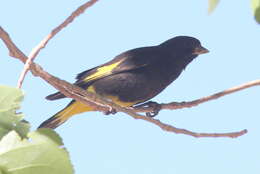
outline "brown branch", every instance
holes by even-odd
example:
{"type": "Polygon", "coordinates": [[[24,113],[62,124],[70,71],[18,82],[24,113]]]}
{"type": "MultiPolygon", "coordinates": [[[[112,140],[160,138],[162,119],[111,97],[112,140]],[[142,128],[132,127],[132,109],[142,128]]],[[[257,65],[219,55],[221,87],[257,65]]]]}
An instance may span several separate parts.
{"type": "MultiPolygon", "coordinates": [[[[163,123],[159,120],[148,117],[143,116],[134,112],[134,109],[125,108],[108,101],[101,97],[95,94],[90,93],[63,80],[61,80],[43,70],[40,66],[32,62],[30,68],[35,74],[35,75],[39,76],[47,82],[53,86],[67,96],[90,106],[94,108],[95,110],[100,111],[104,111],[106,112],[112,108],[116,109],[118,111],[123,112],[131,116],[136,119],[140,119],[145,120],[158,126],[162,129],[166,131],[173,132],[179,134],[184,134],[189,135],[195,137],[224,137],[235,138],[244,135],[248,131],[244,130],[238,132],[224,133],[200,133],[192,132],[188,130],[177,128],[173,126],[163,123]]],[[[10,56],[17,58],[25,63],[27,58],[24,53],[21,52],[12,41],[7,32],[5,32],[0,26],[0,37],[6,45],[10,53],[10,56]]]]}
{"type": "Polygon", "coordinates": [[[78,8],[63,22],[57,27],[55,28],[33,49],[29,55],[28,59],[27,59],[23,69],[18,80],[17,85],[18,88],[21,88],[22,84],[32,62],[36,57],[40,51],[41,49],[45,48],[45,47],[50,40],[51,39],[59,32],[63,29],[69,24],[77,17],[83,13],[84,13],[86,9],[90,7],[98,1],[99,0],[90,0],[82,5],[78,8]]]}
{"type": "MultiPolygon", "coordinates": [[[[160,104],[162,110],[163,109],[167,109],[171,110],[187,108],[193,107],[203,103],[207,102],[211,100],[214,100],[229,94],[245,89],[255,86],[260,86],[260,79],[258,80],[256,80],[245,83],[235,87],[230,88],[225,90],[202,98],[187,102],[173,102],[165,104],[160,104]]],[[[152,112],[154,108],[150,107],[140,107],[136,106],[134,110],[136,112],[152,112]]]]}
{"type": "Polygon", "coordinates": [[[184,129],[178,128],[168,124],[164,123],[163,124],[160,120],[152,118],[152,117],[143,116],[135,113],[129,113],[128,110],[122,110],[122,112],[124,112],[136,119],[141,119],[147,121],[156,125],[162,129],[162,130],[175,133],[178,134],[182,134],[189,135],[196,138],[209,137],[221,137],[236,138],[245,134],[248,132],[246,129],[237,132],[221,133],[200,133],[194,132],[184,129]]]}
{"type": "MultiPolygon", "coordinates": [[[[104,111],[108,111],[109,107],[99,102],[96,101],[99,99],[96,99],[92,96],[96,96],[93,94],[85,91],[78,87],[71,84],[52,75],[45,71],[37,64],[32,62],[31,66],[30,67],[35,76],[39,76],[58,90],[62,91],[67,97],[73,98],[89,105],[95,109],[97,110],[104,111]],[[89,99],[87,98],[91,98],[91,102],[89,99]]],[[[10,56],[18,59],[24,63],[26,63],[26,59],[27,59],[26,55],[21,51],[17,47],[12,41],[10,37],[6,31],[1,27],[0,28],[0,38],[3,40],[9,51],[10,56]]]]}

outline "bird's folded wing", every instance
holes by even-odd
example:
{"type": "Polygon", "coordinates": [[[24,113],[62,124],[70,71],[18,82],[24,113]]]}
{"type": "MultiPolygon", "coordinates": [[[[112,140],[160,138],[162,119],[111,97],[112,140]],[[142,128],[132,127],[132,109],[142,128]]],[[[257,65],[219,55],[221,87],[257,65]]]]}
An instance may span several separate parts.
{"type": "MultiPolygon", "coordinates": [[[[105,64],[96,67],[85,71],[77,75],[76,79],[78,80],[74,83],[74,84],[85,89],[93,82],[100,79],[111,75],[120,73],[133,70],[144,67],[154,62],[157,58],[156,54],[154,54],[150,51],[153,51],[152,47],[144,47],[146,48],[133,49],[135,50],[128,51],[119,55],[109,62],[105,64]]],[[[54,100],[63,98],[65,97],[62,93],[58,92],[45,97],[49,100],[54,100]]]]}
{"type": "Polygon", "coordinates": [[[81,86],[82,83],[90,83],[94,81],[105,77],[114,74],[116,74],[137,69],[144,67],[150,64],[154,63],[154,61],[158,60],[158,57],[156,53],[153,53],[154,49],[150,49],[153,47],[144,47],[146,48],[141,48],[128,51],[119,55],[109,62],[100,66],[91,69],[83,72],[77,75],[75,84],[81,86]]]}

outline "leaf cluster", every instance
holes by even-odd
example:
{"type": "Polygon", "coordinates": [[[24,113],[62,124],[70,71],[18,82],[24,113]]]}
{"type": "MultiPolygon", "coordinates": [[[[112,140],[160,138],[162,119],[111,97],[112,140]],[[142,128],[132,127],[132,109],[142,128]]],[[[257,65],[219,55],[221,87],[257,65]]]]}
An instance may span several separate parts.
{"type": "Polygon", "coordinates": [[[17,113],[17,111],[20,107],[21,102],[23,98],[23,92],[18,89],[5,86],[0,86],[0,174],[47,174],[73,174],[73,168],[69,158],[69,154],[64,147],[62,140],[57,133],[50,129],[39,129],[35,131],[29,132],[30,125],[27,121],[23,120],[24,115],[20,113],[17,113]]]}
{"type": "MultiPolygon", "coordinates": [[[[255,19],[258,24],[260,24],[260,0],[251,0],[251,6],[253,13],[255,19]]],[[[210,14],[214,11],[218,4],[219,4],[220,0],[208,0],[208,13],[210,14]]]]}

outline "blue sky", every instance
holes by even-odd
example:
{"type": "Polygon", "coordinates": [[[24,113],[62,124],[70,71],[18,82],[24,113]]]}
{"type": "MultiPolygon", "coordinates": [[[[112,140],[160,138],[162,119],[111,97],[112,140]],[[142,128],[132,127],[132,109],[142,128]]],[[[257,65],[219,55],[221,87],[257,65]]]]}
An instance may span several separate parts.
{"type": "MultiPolygon", "coordinates": [[[[161,1],[136,0],[126,1],[113,0],[111,1],[101,0],[88,10],[71,25],[57,35],[38,56],[36,60],[47,71],[63,79],[73,82],[76,74],[92,67],[108,61],[118,54],[126,50],[138,47],[158,44],[177,35],[189,35],[200,39],[202,45],[209,49],[210,53],[201,56],[189,65],[178,79],[153,100],[158,102],[187,101],[199,98],[251,80],[258,79],[260,74],[259,44],[260,26],[253,20],[249,1],[222,1],[212,15],[207,16],[207,1],[173,1],[169,0],[161,1]]],[[[171,174],[175,173],[182,174],[192,173],[207,174],[231,173],[242,174],[246,173],[255,174],[259,173],[260,146],[259,87],[254,87],[201,105],[193,108],[170,111],[161,111],[157,118],[164,122],[178,127],[200,132],[227,132],[248,129],[249,133],[242,137],[236,139],[220,138],[197,139],[189,136],[165,132],[156,126],[144,121],[134,120],[125,114],[119,113],[113,116],[105,116],[99,112],[86,113],[76,116],[57,129],[70,153],[77,174],[94,173],[121,174],[139,173],[146,174],[171,174]]],[[[34,46],[40,42],[53,28],[59,24],[75,9],[85,1],[78,0],[70,1],[17,1],[12,0],[1,2],[0,11],[0,25],[8,31],[10,35],[21,50],[28,54],[34,46]]],[[[32,123],[32,130],[68,103],[68,99],[52,102],[47,101],[43,98],[56,90],[40,79],[28,74],[23,85],[23,89],[26,94],[21,111],[26,114],[26,119],[32,123]]],[[[0,41],[0,55],[1,59],[0,70],[0,84],[15,86],[23,65],[17,60],[10,58],[4,45],[0,41]]]]}

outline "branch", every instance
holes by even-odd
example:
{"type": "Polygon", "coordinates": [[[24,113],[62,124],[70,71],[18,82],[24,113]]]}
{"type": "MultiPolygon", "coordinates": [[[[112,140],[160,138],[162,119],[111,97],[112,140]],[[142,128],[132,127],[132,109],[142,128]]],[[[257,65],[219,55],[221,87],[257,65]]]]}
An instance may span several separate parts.
{"type": "Polygon", "coordinates": [[[86,9],[90,7],[98,1],[99,0],[90,0],[82,5],[78,8],[63,22],[57,27],[52,30],[50,34],[49,34],[33,49],[29,55],[28,59],[27,59],[23,69],[20,75],[17,85],[18,88],[21,88],[23,82],[26,75],[29,70],[29,68],[41,49],[45,48],[45,47],[50,40],[51,39],[59,32],[69,24],[77,17],[83,13],[84,13],[86,9]]]}
{"type": "MultiPolygon", "coordinates": [[[[202,98],[187,102],[173,102],[166,104],[159,104],[162,110],[163,109],[167,109],[171,110],[187,108],[193,107],[203,103],[207,102],[211,100],[214,100],[229,94],[245,89],[255,86],[260,86],[260,79],[252,81],[240,85],[235,87],[230,88],[225,90],[202,98]]],[[[153,107],[138,107],[138,106],[134,108],[135,113],[136,112],[151,112],[153,111],[153,107]]]]}
{"type": "MultiPolygon", "coordinates": [[[[99,100],[93,97],[95,95],[91,93],[85,91],[78,87],[56,77],[43,70],[42,67],[37,64],[33,62],[31,63],[30,69],[34,74],[35,76],[39,76],[58,90],[62,91],[66,96],[72,98],[76,98],[76,100],[83,102],[97,110],[104,111],[108,111],[109,107],[108,106],[104,106],[104,104],[95,101],[99,100]],[[91,101],[88,99],[89,98],[91,98],[91,101]],[[83,96],[88,97],[84,98],[83,96]]],[[[6,31],[1,27],[0,28],[0,37],[8,48],[10,56],[18,59],[24,63],[26,63],[27,57],[22,51],[20,51],[18,47],[13,43],[10,37],[6,31]]]]}
{"type": "MultiPolygon", "coordinates": [[[[244,135],[248,130],[243,130],[238,132],[224,133],[198,133],[183,129],[177,128],[173,126],[160,122],[159,120],[144,116],[136,113],[134,109],[126,108],[120,106],[108,101],[101,97],[96,94],[90,93],[78,87],[56,77],[43,70],[40,66],[32,62],[30,68],[31,71],[37,76],[39,76],[58,90],[68,97],[74,99],[90,106],[97,111],[101,111],[106,112],[112,109],[112,108],[125,113],[136,119],[141,119],[149,122],[154,124],[158,126],[162,129],[166,131],[173,132],[177,134],[184,134],[199,138],[200,137],[224,137],[235,138],[244,135]]],[[[7,32],[5,32],[0,26],[0,37],[8,48],[10,56],[18,59],[25,63],[27,58],[23,52],[19,50],[16,46],[12,41],[7,32]]]]}
{"type": "Polygon", "coordinates": [[[152,118],[153,117],[142,116],[137,114],[133,115],[130,114],[130,113],[124,112],[136,119],[141,119],[147,121],[156,125],[162,129],[162,130],[175,133],[178,134],[183,134],[191,136],[196,138],[209,137],[221,137],[236,138],[245,134],[248,132],[246,129],[237,132],[221,133],[200,133],[194,132],[184,129],[178,128],[168,124],[162,123],[160,120],[152,118]]]}

